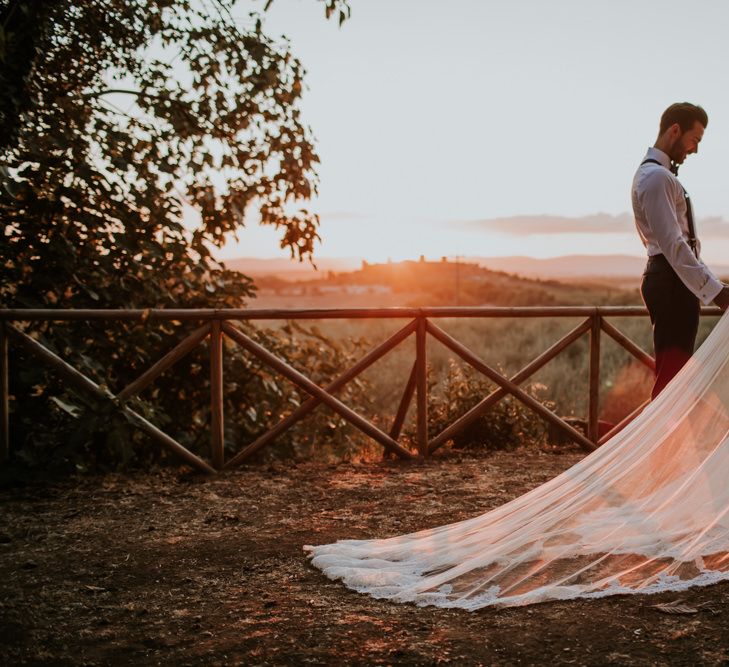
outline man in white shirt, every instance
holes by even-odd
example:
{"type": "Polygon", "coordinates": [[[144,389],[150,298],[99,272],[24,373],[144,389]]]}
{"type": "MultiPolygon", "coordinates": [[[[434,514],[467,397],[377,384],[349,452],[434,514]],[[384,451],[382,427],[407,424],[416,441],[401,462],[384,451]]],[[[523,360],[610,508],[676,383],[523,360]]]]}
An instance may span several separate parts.
{"type": "Polygon", "coordinates": [[[729,306],[729,290],[699,258],[700,247],[693,228],[693,216],[689,198],[675,174],[687,155],[696,153],[708,121],[707,113],[700,107],[686,102],[670,105],[662,115],[656,143],[647,153],[635,175],[632,186],[632,202],[637,230],[649,256],[641,287],[641,294],[651,317],[656,363],[656,378],[652,393],[653,399],[685,364],[693,353],[699,320],[700,304],[715,303],[724,310],[729,306]]]}

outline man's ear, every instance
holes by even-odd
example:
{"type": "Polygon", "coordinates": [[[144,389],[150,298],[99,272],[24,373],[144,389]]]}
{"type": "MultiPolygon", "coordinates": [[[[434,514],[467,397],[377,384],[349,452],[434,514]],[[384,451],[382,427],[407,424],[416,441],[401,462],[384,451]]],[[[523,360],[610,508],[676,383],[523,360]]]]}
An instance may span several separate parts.
{"type": "Polygon", "coordinates": [[[679,123],[673,123],[668,129],[669,136],[673,141],[682,135],[682,131],[681,127],[679,123]]]}

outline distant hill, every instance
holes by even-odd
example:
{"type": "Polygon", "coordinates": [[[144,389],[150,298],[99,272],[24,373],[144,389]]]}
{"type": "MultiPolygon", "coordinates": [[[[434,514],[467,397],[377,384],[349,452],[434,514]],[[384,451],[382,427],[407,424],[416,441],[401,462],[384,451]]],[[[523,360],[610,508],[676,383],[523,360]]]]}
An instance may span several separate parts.
{"type": "MultiPolygon", "coordinates": [[[[523,256],[495,257],[466,257],[458,259],[462,263],[474,264],[495,271],[500,271],[528,278],[574,282],[588,281],[630,287],[638,286],[646,258],[626,255],[567,255],[555,258],[541,259],[523,256]]],[[[242,272],[255,278],[266,276],[288,281],[318,280],[332,272],[350,272],[362,267],[362,258],[343,258],[321,258],[315,260],[316,270],[310,263],[281,259],[238,258],[225,261],[228,267],[242,272]]],[[[720,276],[729,276],[729,265],[712,265],[712,269],[720,276]]],[[[449,258],[451,264],[454,258],[449,258]]]]}
{"type": "Polygon", "coordinates": [[[358,270],[341,272],[329,271],[312,280],[289,282],[276,276],[262,276],[256,280],[260,292],[255,304],[261,307],[290,307],[395,306],[477,306],[486,305],[509,306],[532,306],[606,304],[624,305],[641,303],[637,289],[624,289],[614,286],[585,282],[579,284],[524,277],[486,268],[475,262],[452,262],[445,259],[437,262],[422,260],[371,264],[363,261],[358,270]]]}

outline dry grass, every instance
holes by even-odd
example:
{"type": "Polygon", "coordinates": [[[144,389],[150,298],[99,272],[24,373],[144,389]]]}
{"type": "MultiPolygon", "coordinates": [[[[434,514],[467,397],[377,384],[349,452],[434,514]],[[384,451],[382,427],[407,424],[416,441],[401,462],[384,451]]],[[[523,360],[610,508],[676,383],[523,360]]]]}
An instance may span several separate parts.
{"type": "MultiPolygon", "coordinates": [[[[434,321],[490,365],[508,376],[513,375],[581,322],[582,318],[448,318],[434,321]]],[[[653,375],[605,333],[601,337],[601,356],[600,419],[615,424],[649,398],[653,375]]],[[[556,412],[563,416],[585,418],[588,406],[589,335],[584,335],[526,381],[538,388],[538,397],[553,404],[556,412]]],[[[366,415],[385,431],[389,429],[414,361],[416,340],[412,336],[362,374],[369,385],[370,405],[366,415]]],[[[327,337],[345,345],[352,339],[363,338],[368,342],[367,350],[373,348],[406,324],[407,320],[370,319],[366,320],[322,320],[308,323],[327,337]]],[[[431,395],[436,401],[443,388],[450,362],[456,356],[430,336],[427,349],[431,395]]],[[[610,322],[648,352],[652,353],[651,323],[644,317],[611,318],[610,322]]],[[[356,455],[366,459],[378,458],[381,450],[364,437],[354,434],[356,455]]],[[[715,323],[716,318],[703,318],[698,343],[707,336],[715,323]]],[[[405,425],[405,431],[415,431],[415,410],[413,401],[405,425]]],[[[269,326],[276,323],[266,322],[261,325],[269,326]]]]}

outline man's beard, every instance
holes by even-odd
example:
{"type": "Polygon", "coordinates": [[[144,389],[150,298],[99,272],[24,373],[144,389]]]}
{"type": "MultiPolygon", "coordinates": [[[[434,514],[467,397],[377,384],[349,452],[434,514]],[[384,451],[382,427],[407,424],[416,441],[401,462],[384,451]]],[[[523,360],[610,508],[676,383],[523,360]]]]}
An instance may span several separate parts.
{"type": "Polygon", "coordinates": [[[669,156],[672,162],[676,164],[682,164],[688,154],[682,140],[684,135],[680,135],[674,142],[671,146],[669,150],[669,156]]]}

